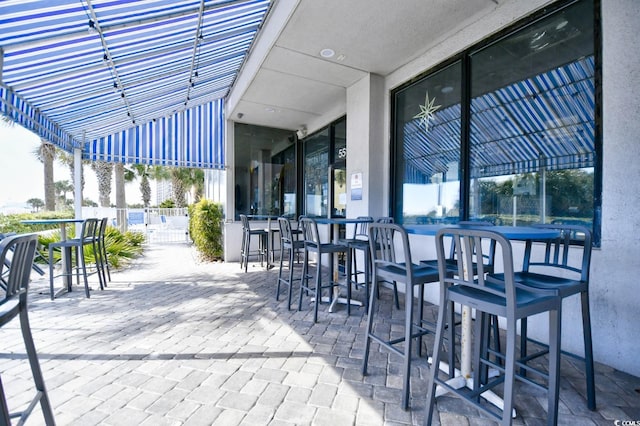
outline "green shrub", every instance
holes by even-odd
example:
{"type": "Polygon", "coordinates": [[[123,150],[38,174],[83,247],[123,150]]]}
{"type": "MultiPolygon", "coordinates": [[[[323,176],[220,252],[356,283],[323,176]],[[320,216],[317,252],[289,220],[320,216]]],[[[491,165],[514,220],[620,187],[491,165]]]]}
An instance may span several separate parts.
{"type": "Polygon", "coordinates": [[[204,259],[209,260],[214,260],[222,258],[223,254],[222,231],[223,212],[222,205],[208,200],[202,199],[197,203],[189,206],[189,231],[192,239],[196,247],[204,259]]]}

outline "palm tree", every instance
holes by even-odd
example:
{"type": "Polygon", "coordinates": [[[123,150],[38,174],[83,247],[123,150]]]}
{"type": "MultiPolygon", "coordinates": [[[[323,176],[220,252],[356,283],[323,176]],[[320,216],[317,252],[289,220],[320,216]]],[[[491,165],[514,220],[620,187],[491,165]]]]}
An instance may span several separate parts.
{"type": "MultiPolygon", "coordinates": [[[[75,166],[74,155],[70,153],[63,151],[59,151],[57,157],[60,163],[68,167],[70,172],[71,177],[71,181],[75,189],[75,166]]],[[[84,190],[85,184],[84,165],[90,163],[86,160],[82,160],[81,165],[81,189],[84,190]]]]}
{"type": "Polygon", "coordinates": [[[27,204],[31,205],[32,209],[36,212],[37,212],[45,205],[43,201],[44,200],[42,200],[38,198],[32,198],[28,200],[27,199],[27,204]]]}
{"type": "Polygon", "coordinates": [[[151,198],[150,176],[152,175],[152,167],[147,165],[139,164],[132,164],[129,168],[125,168],[125,181],[132,182],[136,177],[140,177],[141,180],[140,185],[140,189],[142,197],[144,207],[149,207],[151,198]]]}
{"type": "Polygon", "coordinates": [[[44,164],[44,176],[45,210],[50,211],[55,211],[56,191],[54,181],[54,176],[53,163],[57,153],[54,145],[43,138],[41,138],[41,144],[35,153],[37,158],[44,164]]]}
{"type": "Polygon", "coordinates": [[[60,207],[65,208],[67,205],[67,199],[66,194],[73,191],[73,185],[67,180],[61,180],[63,181],[58,181],[54,183],[55,192],[57,196],[61,201],[62,206],[60,207]]]}
{"type": "Polygon", "coordinates": [[[114,171],[116,188],[116,208],[122,211],[126,208],[125,179],[125,169],[123,163],[116,163],[114,167],[114,171]]]}
{"type": "Polygon", "coordinates": [[[113,165],[114,164],[100,161],[96,161],[91,164],[92,168],[96,174],[98,185],[100,207],[110,207],[111,181],[112,177],[113,165]]]}

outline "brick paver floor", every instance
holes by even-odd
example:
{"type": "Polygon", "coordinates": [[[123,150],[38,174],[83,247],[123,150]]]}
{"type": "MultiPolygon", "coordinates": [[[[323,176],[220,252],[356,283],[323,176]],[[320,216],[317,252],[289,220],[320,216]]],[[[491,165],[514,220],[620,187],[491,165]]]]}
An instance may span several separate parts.
{"type": "MultiPolygon", "coordinates": [[[[113,280],[105,291],[93,290],[91,299],[86,299],[81,288],[50,302],[46,279],[33,281],[30,309],[31,325],[57,423],[61,425],[332,425],[380,425],[423,424],[426,382],[429,367],[425,358],[414,358],[411,411],[400,409],[401,393],[400,359],[373,345],[368,376],[362,377],[361,368],[366,317],[363,308],[356,308],[348,318],[344,306],[329,314],[322,304],[318,324],[312,322],[313,312],[306,298],[302,311],[287,310],[285,298],[275,302],[276,269],[266,271],[257,264],[250,264],[248,274],[241,271],[238,263],[200,263],[194,248],[185,244],[147,247],[146,254],[124,270],[111,273],[113,280]]],[[[598,411],[586,410],[583,369],[580,362],[563,355],[559,424],[612,425],[615,420],[640,420],[640,378],[597,364],[598,411]]],[[[17,321],[1,328],[0,372],[11,409],[23,407],[31,394],[32,384],[17,321]]],[[[453,397],[439,397],[434,424],[457,425],[492,424],[490,420],[453,397]]],[[[546,424],[546,393],[517,385],[516,407],[519,413],[513,424],[546,424]]],[[[391,291],[382,291],[381,314],[386,321],[379,325],[397,333],[402,332],[403,315],[392,307],[391,291]]],[[[28,426],[44,423],[38,407],[27,422],[28,426]]],[[[433,339],[426,339],[425,346],[430,351],[433,339]]],[[[430,314],[435,316],[436,307],[430,307],[430,314]]]]}

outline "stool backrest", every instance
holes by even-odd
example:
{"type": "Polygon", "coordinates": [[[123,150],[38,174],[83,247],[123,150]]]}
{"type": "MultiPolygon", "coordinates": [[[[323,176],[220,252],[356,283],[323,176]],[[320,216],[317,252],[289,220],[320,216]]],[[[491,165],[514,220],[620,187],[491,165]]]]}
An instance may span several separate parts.
{"type": "Polygon", "coordinates": [[[96,218],[89,218],[84,220],[82,224],[82,230],[81,232],[83,241],[89,241],[93,240],[97,237],[99,230],[99,220],[96,218]]]}
{"type": "Polygon", "coordinates": [[[293,234],[290,220],[285,217],[278,217],[278,224],[282,241],[286,244],[291,244],[293,240],[293,234]]]}
{"type": "Polygon", "coordinates": [[[305,247],[316,248],[321,244],[318,231],[317,222],[313,219],[308,217],[304,217],[300,219],[299,224],[302,231],[302,237],[305,243],[305,247]]]}
{"type": "Polygon", "coordinates": [[[242,225],[244,231],[250,230],[250,226],[248,217],[246,215],[242,214],[241,213],[240,217],[242,225]]]}
{"type": "Polygon", "coordinates": [[[373,218],[370,216],[359,216],[355,219],[363,220],[363,222],[357,222],[353,228],[353,233],[351,239],[360,239],[366,241],[368,238],[369,230],[369,225],[373,222],[373,218]]]}
{"type": "Polygon", "coordinates": [[[470,293],[481,303],[482,299],[490,300],[497,297],[506,299],[506,311],[514,316],[516,307],[515,298],[514,271],[512,249],[511,242],[498,232],[476,228],[443,228],[436,233],[436,248],[442,293],[450,286],[455,285],[468,288],[470,293]],[[501,248],[504,279],[499,280],[490,275],[483,260],[488,246],[490,251],[497,247],[501,248]],[[455,250],[455,258],[457,262],[457,272],[453,274],[449,273],[447,260],[451,258],[445,253],[445,245],[444,240],[452,237],[455,250]],[[473,275],[474,267],[478,268],[477,273],[473,275]]]}
{"type": "Polygon", "coordinates": [[[5,292],[4,300],[0,304],[7,300],[18,296],[26,298],[32,266],[38,241],[37,234],[21,234],[3,238],[0,242],[0,275],[4,275],[2,287],[3,285],[5,292]],[[3,269],[7,267],[5,261],[11,252],[10,267],[6,276],[3,269]]]}
{"type": "Polygon", "coordinates": [[[548,268],[574,272],[580,275],[582,281],[588,282],[589,276],[592,247],[592,232],[587,228],[580,225],[550,224],[536,224],[535,227],[558,230],[560,234],[558,238],[551,240],[544,240],[536,244],[545,246],[543,250],[533,250],[533,245],[532,241],[528,241],[525,248],[525,253],[523,267],[523,271],[528,272],[532,268],[548,268]]]}

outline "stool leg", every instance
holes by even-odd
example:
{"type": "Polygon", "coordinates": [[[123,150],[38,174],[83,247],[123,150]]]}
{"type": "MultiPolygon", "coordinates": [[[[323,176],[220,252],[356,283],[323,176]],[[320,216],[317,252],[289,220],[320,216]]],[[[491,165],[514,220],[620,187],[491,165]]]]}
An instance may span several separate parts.
{"type": "Polygon", "coordinates": [[[281,253],[280,258],[278,275],[277,280],[276,297],[276,301],[280,301],[279,300],[280,287],[282,279],[283,261],[283,248],[281,244],[281,253]]]}
{"type": "Polygon", "coordinates": [[[590,314],[589,301],[588,292],[582,292],[581,295],[584,343],[585,364],[587,387],[587,403],[589,410],[596,410],[596,404],[594,362],[593,353],[590,314]]]}
{"type": "MultiPolygon", "coordinates": [[[[365,335],[365,348],[363,357],[362,374],[365,375],[367,374],[367,367],[371,340],[370,336],[372,332],[375,312],[375,305],[377,298],[376,292],[374,291],[370,293],[370,298],[368,311],[367,328],[365,335]]],[[[377,278],[374,272],[373,277],[374,286],[376,284],[377,278]]]]}
{"type": "Polygon", "coordinates": [[[49,246],[49,264],[50,286],[50,297],[52,301],[53,301],[55,297],[54,288],[54,268],[53,251],[53,247],[49,246]]]}
{"type": "Polygon", "coordinates": [[[412,347],[412,341],[413,305],[413,286],[407,283],[405,291],[405,329],[404,352],[403,369],[404,373],[403,384],[402,409],[406,410],[409,408],[410,390],[411,353],[412,347]]]}
{"type": "MultiPolygon", "coordinates": [[[[346,269],[345,280],[347,290],[347,315],[350,316],[351,310],[351,299],[352,291],[351,293],[352,278],[351,280],[352,272],[352,264],[354,264],[354,250],[348,246],[346,252],[347,256],[345,268],[346,269]]],[[[357,274],[356,277],[357,280],[357,274]]]]}
{"type": "Polygon", "coordinates": [[[20,315],[20,321],[22,334],[36,389],[39,394],[39,398],[46,425],[55,425],[55,423],[50,403],[39,364],[35,347],[30,328],[26,306],[23,306],[20,315]]]}
{"type": "Polygon", "coordinates": [[[289,250],[289,272],[288,270],[289,276],[288,285],[289,289],[288,300],[288,310],[292,309],[291,308],[292,297],[293,289],[293,275],[294,261],[295,251],[293,245],[292,246],[289,250]]]}
{"type": "Polygon", "coordinates": [[[10,414],[6,402],[6,398],[3,387],[2,382],[0,376],[0,424],[5,425],[10,425],[11,423],[10,414]]]}

